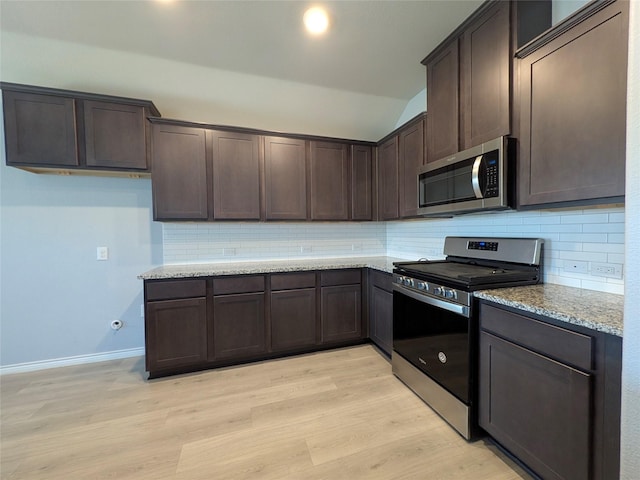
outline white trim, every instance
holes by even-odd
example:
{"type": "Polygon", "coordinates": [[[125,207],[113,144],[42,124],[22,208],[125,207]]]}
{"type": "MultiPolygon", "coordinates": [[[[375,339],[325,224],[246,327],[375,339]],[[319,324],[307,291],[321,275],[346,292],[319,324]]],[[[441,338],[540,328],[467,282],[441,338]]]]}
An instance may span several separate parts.
{"type": "Polygon", "coordinates": [[[102,353],[75,356],[41,361],[29,362],[5,366],[0,366],[0,375],[29,372],[46,369],[67,366],[93,363],[112,360],[140,356],[144,356],[145,351],[144,347],[120,350],[102,353]]]}

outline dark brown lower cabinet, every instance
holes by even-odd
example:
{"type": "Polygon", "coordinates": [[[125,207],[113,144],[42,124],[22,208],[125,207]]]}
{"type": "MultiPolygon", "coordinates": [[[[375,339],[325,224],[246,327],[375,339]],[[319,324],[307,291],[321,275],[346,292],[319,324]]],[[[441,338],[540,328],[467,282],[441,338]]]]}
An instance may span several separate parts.
{"type": "Polygon", "coordinates": [[[146,367],[149,372],[153,372],[203,364],[207,359],[207,320],[206,297],[180,299],[148,302],[146,306],[146,367]]]}
{"type": "Polygon", "coordinates": [[[391,357],[392,352],[393,306],[392,279],[392,275],[370,269],[369,274],[369,335],[371,340],[385,353],[391,357]]]}
{"type": "Polygon", "coordinates": [[[271,293],[271,345],[273,351],[277,351],[315,345],[316,341],[316,288],[306,288],[303,289],[279,291],[271,293]]]}
{"type": "Polygon", "coordinates": [[[321,321],[322,343],[328,343],[362,338],[362,314],[361,273],[360,269],[347,269],[324,272],[321,275],[321,321]]]}
{"type": "Polygon", "coordinates": [[[538,475],[545,479],[577,480],[618,478],[620,403],[621,338],[577,327],[573,328],[547,322],[545,317],[531,317],[482,303],[480,309],[479,423],[495,440],[538,475]]]}
{"type": "Polygon", "coordinates": [[[213,314],[214,356],[216,360],[228,358],[238,358],[260,354],[266,352],[265,331],[265,306],[264,293],[247,293],[218,296],[214,296],[213,303],[213,314]]]}

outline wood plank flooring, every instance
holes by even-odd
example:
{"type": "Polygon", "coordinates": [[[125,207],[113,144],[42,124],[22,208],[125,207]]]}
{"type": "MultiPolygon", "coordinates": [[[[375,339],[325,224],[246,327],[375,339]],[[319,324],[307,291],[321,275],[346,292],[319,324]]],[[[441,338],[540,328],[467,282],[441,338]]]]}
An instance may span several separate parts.
{"type": "Polygon", "coordinates": [[[147,381],[142,358],[118,360],[0,377],[0,479],[56,480],[95,479],[177,480],[268,479],[438,479],[509,480],[530,478],[489,443],[482,440],[469,444],[391,374],[390,363],[369,345],[147,381]]]}

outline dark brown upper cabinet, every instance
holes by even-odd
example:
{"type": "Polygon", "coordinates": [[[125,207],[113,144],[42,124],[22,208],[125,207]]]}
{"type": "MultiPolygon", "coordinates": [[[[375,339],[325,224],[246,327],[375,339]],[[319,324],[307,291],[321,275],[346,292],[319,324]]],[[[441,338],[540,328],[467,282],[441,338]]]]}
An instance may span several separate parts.
{"type": "Polygon", "coordinates": [[[371,146],[357,145],[351,145],[351,152],[351,220],[373,220],[373,150],[371,146]]]}
{"type": "Polygon", "coordinates": [[[152,186],[154,219],[167,221],[178,220],[205,220],[209,219],[208,196],[208,177],[206,138],[205,130],[201,128],[191,127],[161,123],[154,123],[152,127],[152,153],[153,163],[152,186]]]}
{"type": "Polygon", "coordinates": [[[401,130],[398,136],[399,150],[399,215],[404,218],[416,216],[418,207],[418,170],[425,162],[425,147],[426,119],[422,116],[417,122],[411,123],[401,130]]]}
{"type": "Polygon", "coordinates": [[[394,135],[390,138],[382,142],[378,147],[378,210],[379,220],[393,220],[399,218],[398,170],[398,137],[394,135]]]}
{"type": "Polygon", "coordinates": [[[427,107],[429,115],[428,130],[428,160],[434,161],[459,151],[459,55],[458,38],[454,38],[429,57],[426,64],[427,74],[427,107]]]}
{"type": "Polygon", "coordinates": [[[76,103],[74,99],[57,96],[45,95],[10,91],[3,88],[3,99],[6,145],[6,159],[7,165],[18,166],[24,165],[43,166],[68,166],[75,167],[79,165],[79,161],[77,147],[76,112],[76,103]]]}
{"type": "Polygon", "coordinates": [[[348,220],[350,211],[349,154],[348,146],[342,143],[311,141],[309,158],[310,172],[311,220],[348,220]]]}
{"type": "Polygon", "coordinates": [[[86,165],[92,167],[101,167],[118,169],[147,170],[147,153],[146,120],[145,110],[142,106],[95,101],[83,101],[84,115],[84,124],[86,152],[86,165]]]}
{"type": "Polygon", "coordinates": [[[261,161],[259,153],[260,138],[256,135],[223,131],[208,131],[211,140],[213,173],[213,205],[214,219],[235,220],[260,220],[261,216],[261,161]]]}
{"type": "Polygon", "coordinates": [[[439,46],[423,60],[427,73],[427,108],[429,115],[427,139],[428,161],[436,161],[457,152],[512,132],[511,116],[514,105],[512,101],[513,55],[518,46],[546,30],[551,24],[551,1],[522,2],[487,1],[466,20],[439,46]]]}
{"type": "Polygon", "coordinates": [[[6,146],[6,164],[36,172],[61,171],[98,171],[102,173],[138,175],[149,171],[149,130],[146,120],[147,115],[161,115],[150,101],[7,83],[2,83],[6,146]]]}
{"type": "Polygon", "coordinates": [[[391,133],[378,143],[378,162],[377,166],[378,184],[377,198],[378,204],[378,220],[392,220],[400,218],[409,218],[417,215],[418,201],[418,169],[426,163],[426,147],[425,143],[427,123],[427,117],[425,113],[421,113],[391,133]]]}
{"type": "Polygon", "coordinates": [[[266,220],[307,220],[307,190],[306,141],[301,139],[267,136],[264,140],[265,202],[266,220]]]}
{"type": "Polygon", "coordinates": [[[532,44],[519,51],[521,78],[521,96],[518,193],[518,207],[570,205],[619,202],[624,200],[625,182],[626,81],[627,72],[628,1],[608,2],[592,2],[532,44]]]}

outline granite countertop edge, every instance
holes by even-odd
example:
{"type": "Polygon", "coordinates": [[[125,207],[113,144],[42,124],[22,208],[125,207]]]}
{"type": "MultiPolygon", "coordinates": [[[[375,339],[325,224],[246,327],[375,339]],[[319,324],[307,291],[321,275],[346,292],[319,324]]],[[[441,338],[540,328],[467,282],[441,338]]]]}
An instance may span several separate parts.
{"type": "Polygon", "coordinates": [[[213,276],[224,276],[254,274],[283,273],[301,271],[308,271],[350,268],[369,268],[388,273],[392,273],[394,263],[408,260],[395,257],[380,256],[380,257],[327,258],[296,260],[272,260],[222,263],[180,264],[164,265],[138,275],[137,279],[150,280],[208,277],[213,276]]]}
{"type": "Polygon", "coordinates": [[[478,298],[517,309],[597,331],[621,337],[623,336],[623,326],[624,296],[620,295],[551,284],[541,284],[530,286],[477,291],[473,294],[478,298]]]}

